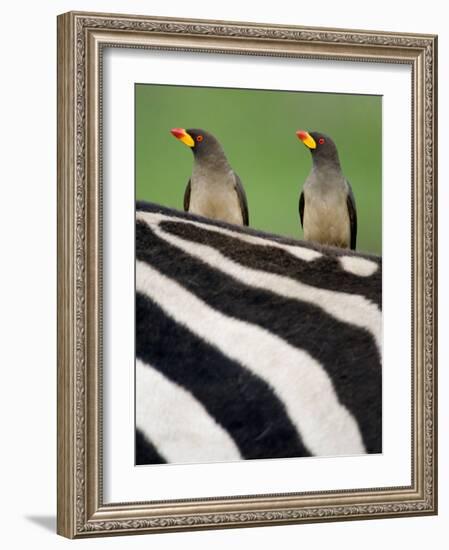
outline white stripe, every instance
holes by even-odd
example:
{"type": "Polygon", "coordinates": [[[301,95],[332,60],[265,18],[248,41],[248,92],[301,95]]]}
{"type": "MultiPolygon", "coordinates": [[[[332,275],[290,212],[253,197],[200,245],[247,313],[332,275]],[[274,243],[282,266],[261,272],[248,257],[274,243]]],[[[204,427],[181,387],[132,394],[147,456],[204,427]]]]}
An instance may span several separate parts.
{"type": "Polygon", "coordinates": [[[317,306],[336,319],[368,330],[372,335],[381,354],[381,313],[376,305],[359,295],[333,291],[312,286],[292,279],[288,277],[246,267],[226,257],[222,253],[210,246],[183,239],[167,232],[153,223],[152,219],[138,215],[138,219],[150,224],[154,232],[165,241],[232,277],[237,279],[247,285],[269,291],[290,299],[300,300],[317,306]]]}
{"type": "Polygon", "coordinates": [[[312,249],[306,248],[300,245],[289,245],[273,240],[239,232],[213,225],[206,224],[201,222],[190,220],[183,218],[174,216],[169,216],[159,213],[155,213],[139,211],[136,214],[136,219],[144,221],[149,224],[161,221],[166,221],[186,223],[210,231],[228,236],[247,243],[252,244],[277,248],[285,251],[299,259],[308,262],[316,259],[322,257],[322,254],[312,249]]]}
{"type": "Polygon", "coordinates": [[[136,359],[136,425],[152,443],[167,461],[173,463],[224,461],[242,460],[238,447],[229,435],[208,413],[201,403],[196,400],[192,394],[174,382],[169,380],[153,367],[136,359]]]}
{"type": "Polygon", "coordinates": [[[377,271],[379,267],[377,263],[368,259],[351,256],[342,256],[339,259],[341,265],[344,270],[358,276],[367,277],[373,275],[377,271]]]}
{"type": "Polygon", "coordinates": [[[329,455],[358,454],[366,452],[356,421],[346,408],[339,403],[331,381],[322,366],[305,352],[292,346],[277,336],[260,327],[226,316],[215,310],[178,284],[144,262],[136,261],[136,289],[156,302],[163,310],[177,322],[187,327],[191,331],[216,347],[224,354],[246,367],[269,384],[284,404],[292,421],[296,426],[307,448],[315,455],[329,455]]]}

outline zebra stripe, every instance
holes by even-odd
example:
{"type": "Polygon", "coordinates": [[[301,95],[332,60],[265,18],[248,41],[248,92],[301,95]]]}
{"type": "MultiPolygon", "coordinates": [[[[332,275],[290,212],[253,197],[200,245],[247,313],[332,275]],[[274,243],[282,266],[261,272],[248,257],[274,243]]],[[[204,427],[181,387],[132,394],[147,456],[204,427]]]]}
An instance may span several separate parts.
{"type": "MultiPolygon", "coordinates": [[[[380,274],[379,264],[364,258],[359,258],[352,256],[341,256],[339,259],[342,268],[349,273],[356,275],[360,277],[370,277],[376,273],[376,272],[380,274]]],[[[381,304],[379,301],[379,307],[381,304]]]]}
{"type": "MultiPolygon", "coordinates": [[[[149,298],[137,292],[136,301],[136,355],[145,363],[150,364],[161,372],[167,380],[189,392],[195,400],[201,403],[209,415],[228,432],[238,447],[242,456],[246,459],[309,456],[310,452],[304,446],[282,403],[267,383],[221,353],[213,346],[195,335],[182,325],[177,323],[149,298]]],[[[167,414],[146,415],[140,414],[137,425],[143,428],[146,423],[160,422],[164,424],[169,421],[167,414]]],[[[147,394],[140,392],[137,403],[151,399],[153,394],[149,387],[147,394]]],[[[180,426],[188,430],[183,419],[180,426]]],[[[221,449],[216,449],[213,453],[219,453],[221,449]]],[[[190,423],[195,426],[195,419],[190,423]]]]}
{"type": "Polygon", "coordinates": [[[196,227],[205,229],[240,240],[247,243],[283,249],[293,255],[306,261],[311,261],[322,256],[319,245],[307,247],[299,246],[298,241],[291,239],[254,230],[248,227],[234,225],[230,226],[228,223],[217,220],[213,220],[200,216],[178,211],[157,205],[138,201],[136,204],[136,212],[140,213],[149,212],[155,221],[171,220],[178,222],[185,222],[191,224],[196,227]]]}
{"type": "MultiPolygon", "coordinates": [[[[355,275],[350,269],[366,272],[367,266],[359,263],[355,266],[347,260],[368,261],[363,258],[357,258],[345,256],[337,257],[321,255],[313,261],[304,261],[279,248],[272,248],[267,245],[263,247],[254,245],[246,247],[229,245],[236,241],[210,231],[206,229],[198,229],[189,223],[164,220],[158,221],[151,218],[151,223],[165,232],[191,242],[209,246],[234,261],[248,268],[255,269],[289,278],[311,287],[336,292],[343,294],[342,299],[346,299],[344,294],[357,295],[363,296],[378,307],[373,309],[380,318],[380,296],[378,292],[374,292],[373,285],[366,285],[366,275],[355,275]],[[350,268],[342,271],[342,266],[350,268]]],[[[379,266],[370,261],[370,269],[373,264],[377,271],[379,266]]],[[[366,307],[366,302],[362,299],[361,307],[366,307]]]]}
{"type": "MultiPolygon", "coordinates": [[[[221,253],[216,242],[214,247],[191,240],[187,241],[166,231],[158,224],[153,222],[150,214],[138,213],[137,220],[152,225],[154,233],[172,245],[239,280],[244,283],[254,287],[276,293],[284,297],[303,300],[319,307],[327,313],[344,322],[352,324],[368,330],[375,340],[380,351],[381,347],[380,335],[381,317],[379,309],[371,302],[358,295],[332,291],[303,283],[288,277],[259,269],[250,268],[229,258],[221,253]]],[[[184,224],[184,231],[189,232],[188,224],[184,224]]],[[[203,239],[208,237],[203,235],[203,239]]]]}
{"type": "Polygon", "coordinates": [[[282,249],[294,256],[305,261],[310,261],[325,256],[329,257],[329,250],[333,251],[332,255],[339,259],[342,269],[360,277],[368,277],[381,272],[381,258],[358,252],[332,247],[324,247],[320,244],[300,241],[282,236],[265,233],[248,227],[236,226],[231,226],[227,223],[198,216],[142,201],[136,201],[136,212],[150,212],[155,221],[171,220],[177,222],[184,222],[197,227],[202,228],[253,244],[282,249]]]}
{"type": "Polygon", "coordinates": [[[324,455],[360,454],[366,452],[359,429],[353,415],[339,402],[330,379],[321,365],[305,352],[292,346],[277,336],[260,327],[226,316],[214,309],[177,283],[142,261],[137,260],[136,270],[137,274],[136,286],[137,291],[147,296],[161,307],[166,314],[204,340],[213,344],[221,353],[239,363],[267,382],[284,404],[289,416],[300,433],[305,445],[314,455],[324,455]]]}
{"type": "Polygon", "coordinates": [[[135,461],[136,465],[159,464],[168,462],[158,451],[151,441],[148,440],[144,435],[141,430],[136,427],[135,444],[136,454],[135,461]]]}
{"type": "MultiPolygon", "coordinates": [[[[154,269],[163,282],[151,292],[136,292],[136,356],[162,376],[168,387],[179,388],[233,442],[242,458],[264,458],[353,453],[347,439],[360,444],[360,452],[382,452],[382,387],[380,350],[381,262],[379,258],[330,247],[321,247],[148,204],[139,204],[137,218],[146,218],[136,226],[137,289],[145,264],[154,269]],[[370,330],[336,315],[332,308],[350,308],[353,304],[349,297],[359,299],[360,314],[366,306],[377,312],[379,323],[370,330]],[[356,436],[349,437],[343,426],[333,430],[335,402],[350,417],[356,436]],[[334,393],[329,401],[327,393],[308,380],[315,375],[316,364],[322,368],[322,374],[334,393]],[[305,294],[313,288],[326,291],[330,307],[305,294]],[[323,400],[320,417],[307,399],[323,400]],[[277,287],[267,286],[267,273],[282,281],[277,287]],[[320,438],[326,439],[328,449],[333,446],[334,452],[326,453],[320,445],[320,438]],[[315,424],[307,418],[301,422],[301,415],[316,418],[315,424]],[[302,395],[295,389],[301,382],[304,386],[302,395]],[[285,387],[288,383],[293,383],[290,395],[285,387]],[[293,363],[297,369],[292,378],[293,363]],[[300,404],[294,404],[294,393],[300,404]],[[264,284],[258,284],[258,274],[264,284]]],[[[137,463],[186,462],[179,454],[176,459],[163,456],[161,445],[153,442],[146,423],[161,423],[157,429],[168,438],[170,416],[159,412],[141,415],[136,427],[136,445],[137,463]]],[[[204,460],[229,460],[215,447],[212,452],[204,452],[204,460]]],[[[149,388],[138,399],[151,400],[152,393],[149,388]]],[[[185,418],[177,424],[186,427],[185,418]]]]}
{"type": "Polygon", "coordinates": [[[381,452],[382,411],[379,397],[381,390],[381,379],[380,358],[374,341],[367,331],[341,322],[323,313],[319,307],[297,299],[286,298],[278,292],[262,291],[250,285],[244,284],[166,242],[155,234],[154,230],[145,224],[138,223],[136,229],[136,242],[147,244],[138,246],[138,259],[155,266],[162,272],[177,281],[213,308],[227,316],[261,326],[297,348],[303,349],[322,365],[331,379],[340,402],[354,414],[359,424],[367,452],[381,452]],[[362,384],[365,391],[359,391],[362,384]],[[337,357],[335,349],[339,350],[337,357]]]}
{"type": "MultiPolygon", "coordinates": [[[[257,236],[240,233],[222,227],[205,224],[201,222],[188,220],[188,225],[192,227],[202,229],[210,233],[233,238],[246,243],[279,250],[287,253],[303,261],[308,262],[315,260],[323,255],[316,250],[278,242],[257,236]]],[[[166,221],[173,222],[173,218],[161,215],[157,215],[159,221],[166,221]]],[[[173,223],[184,223],[180,219],[173,223]]],[[[155,215],[152,215],[153,220],[156,221],[155,215]]]]}
{"type": "Polygon", "coordinates": [[[151,441],[168,462],[196,462],[222,460],[230,461],[242,458],[236,445],[228,433],[209,416],[204,406],[187,391],[177,384],[169,380],[149,364],[145,364],[137,358],[136,363],[136,423],[141,432],[151,441]]]}

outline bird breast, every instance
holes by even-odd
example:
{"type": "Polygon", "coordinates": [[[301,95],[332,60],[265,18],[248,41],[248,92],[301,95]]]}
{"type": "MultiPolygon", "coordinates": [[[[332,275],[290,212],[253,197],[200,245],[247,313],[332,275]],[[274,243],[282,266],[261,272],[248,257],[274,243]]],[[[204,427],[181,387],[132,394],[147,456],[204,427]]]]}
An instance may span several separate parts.
{"type": "Polygon", "coordinates": [[[325,191],[322,189],[309,188],[304,188],[304,198],[305,202],[303,223],[304,237],[307,240],[313,241],[324,244],[342,247],[349,247],[350,243],[350,223],[347,205],[347,191],[343,188],[337,188],[333,187],[325,191]]]}
{"type": "Polygon", "coordinates": [[[207,175],[199,173],[192,174],[190,203],[189,212],[210,218],[236,224],[243,225],[243,217],[236,190],[235,189],[235,177],[233,172],[229,172],[221,174],[211,174],[210,171],[207,175]]]}

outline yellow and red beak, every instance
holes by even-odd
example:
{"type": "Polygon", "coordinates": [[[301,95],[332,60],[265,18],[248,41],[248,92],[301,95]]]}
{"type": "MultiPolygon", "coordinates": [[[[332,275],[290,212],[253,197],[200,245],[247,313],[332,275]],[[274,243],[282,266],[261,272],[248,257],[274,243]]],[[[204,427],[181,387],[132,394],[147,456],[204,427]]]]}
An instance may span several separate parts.
{"type": "Polygon", "coordinates": [[[297,136],[303,143],[305,145],[310,149],[315,149],[317,146],[315,141],[313,137],[306,131],[302,130],[298,130],[296,133],[297,136]]]}
{"type": "Polygon", "coordinates": [[[191,136],[187,133],[185,129],[179,128],[172,128],[171,131],[172,135],[189,147],[194,147],[195,143],[195,142],[191,136]]]}

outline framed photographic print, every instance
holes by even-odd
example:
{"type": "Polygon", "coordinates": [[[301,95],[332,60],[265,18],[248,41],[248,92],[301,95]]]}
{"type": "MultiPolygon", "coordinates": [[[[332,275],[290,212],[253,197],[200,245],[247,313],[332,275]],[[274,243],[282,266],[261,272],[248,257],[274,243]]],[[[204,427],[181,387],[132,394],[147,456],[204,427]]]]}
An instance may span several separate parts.
{"type": "Polygon", "coordinates": [[[70,12],[58,17],[58,533],[71,538],[93,536],[435,514],[437,510],[436,413],[436,78],[437,40],[435,36],[70,12]]]}

